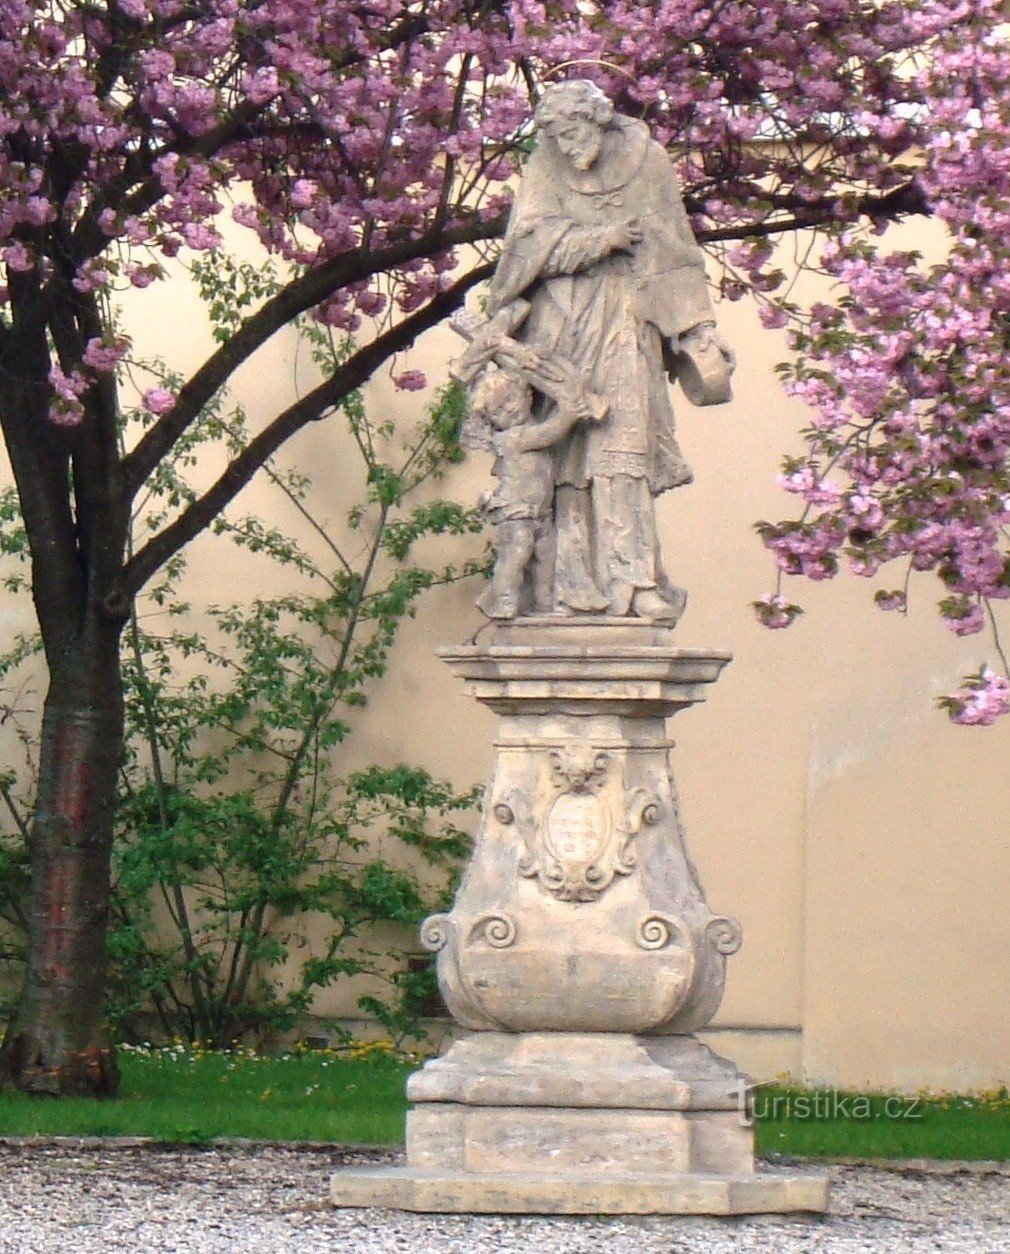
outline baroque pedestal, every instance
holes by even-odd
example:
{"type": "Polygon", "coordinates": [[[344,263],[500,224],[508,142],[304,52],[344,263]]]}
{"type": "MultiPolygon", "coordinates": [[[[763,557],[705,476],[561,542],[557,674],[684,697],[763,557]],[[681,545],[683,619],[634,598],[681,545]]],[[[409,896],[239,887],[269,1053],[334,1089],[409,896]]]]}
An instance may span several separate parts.
{"type": "Polygon", "coordinates": [[[436,954],[441,995],[463,1031],[445,1054],[409,1078],[406,1168],[340,1171],[331,1181],[334,1204],[436,1211],[556,1213],[742,1213],[824,1210],[826,1177],[810,1173],[754,1172],[753,1131],[741,1106],[745,1081],[732,1064],[712,1053],[692,1035],[712,1018],[722,997],[726,959],[742,942],[738,923],[709,909],[686,848],[669,758],[666,719],[703,698],[730,655],[674,648],[671,631],[640,620],[528,618],[494,630],[487,642],[440,652],[471,694],[499,714],[495,764],[473,855],[451,911],[425,921],[421,941],[436,954]]]}

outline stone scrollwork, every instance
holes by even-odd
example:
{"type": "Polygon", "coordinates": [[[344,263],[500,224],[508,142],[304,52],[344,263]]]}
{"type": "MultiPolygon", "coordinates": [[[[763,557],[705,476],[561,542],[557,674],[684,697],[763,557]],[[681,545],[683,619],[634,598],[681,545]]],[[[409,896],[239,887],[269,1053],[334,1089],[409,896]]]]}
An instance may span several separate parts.
{"type": "Polygon", "coordinates": [[[420,943],[425,950],[435,953],[445,948],[450,939],[453,922],[448,914],[435,914],[425,919],[421,925],[420,934],[420,943]]]}
{"type": "Polygon", "coordinates": [[[651,911],[639,920],[634,938],[636,946],[653,956],[657,965],[656,980],[669,982],[669,999],[662,1022],[668,1023],[691,994],[697,972],[697,953],[695,936],[685,921],[678,916],[658,911],[651,911]]]}
{"type": "Polygon", "coordinates": [[[518,863],[519,875],[537,879],[541,887],[562,901],[586,902],[595,901],[617,876],[631,874],[637,861],[631,842],[643,824],[658,823],[660,812],[658,801],[643,789],[627,790],[611,754],[579,741],[551,751],[549,758],[549,778],[535,813],[531,810],[528,821],[522,824],[523,844],[518,863]]]}
{"type": "Polygon", "coordinates": [[[661,950],[673,944],[689,949],[691,945],[691,936],[686,926],[681,920],[669,915],[658,913],[651,913],[643,918],[638,926],[635,938],[636,944],[643,949],[651,951],[661,950]]]}
{"type": "Polygon", "coordinates": [[[507,949],[515,943],[517,935],[517,927],[514,921],[506,915],[490,912],[478,916],[471,924],[467,934],[467,943],[472,944],[480,938],[494,949],[507,949]]]}
{"type": "Polygon", "coordinates": [[[743,937],[739,922],[731,916],[714,916],[706,926],[706,936],[719,953],[727,956],[735,953],[741,948],[743,937]]]}

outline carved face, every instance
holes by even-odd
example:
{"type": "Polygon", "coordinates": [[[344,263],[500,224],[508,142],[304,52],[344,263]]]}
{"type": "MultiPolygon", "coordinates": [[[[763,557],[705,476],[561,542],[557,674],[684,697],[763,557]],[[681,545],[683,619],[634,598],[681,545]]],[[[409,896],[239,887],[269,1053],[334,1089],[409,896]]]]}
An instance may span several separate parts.
{"type": "Polygon", "coordinates": [[[495,374],[481,395],[480,401],[492,426],[499,431],[521,424],[529,418],[531,397],[529,389],[521,379],[502,374],[495,374]]]}
{"type": "Polygon", "coordinates": [[[600,752],[592,745],[571,744],[560,750],[554,750],[551,755],[552,768],[559,781],[566,781],[573,791],[584,791],[591,781],[602,783],[606,773],[608,755],[600,752]]]}
{"type": "Polygon", "coordinates": [[[529,404],[525,395],[517,389],[512,388],[503,391],[499,404],[492,417],[493,424],[500,429],[506,429],[523,423],[529,416],[529,404]]]}
{"type": "Polygon", "coordinates": [[[573,116],[550,123],[549,132],[561,152],[577,170],[588,170],[596,161],[600,154],[603,136],[603,129],[588,117],[573,116]]]}

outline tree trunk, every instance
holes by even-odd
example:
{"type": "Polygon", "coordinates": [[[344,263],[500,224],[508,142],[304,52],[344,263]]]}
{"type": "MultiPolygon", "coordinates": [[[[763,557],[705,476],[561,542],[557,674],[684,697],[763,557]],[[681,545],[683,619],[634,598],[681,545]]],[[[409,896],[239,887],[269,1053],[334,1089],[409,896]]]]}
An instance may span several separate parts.
{"type": "Polygon", "coordinates": [[[110,902],[110,867],[117,774],[122,759],[123,717],[117,623],[93,623],[57,661],[50,657],[50,685],[44,709],[38,795],[32,835],[33,862],[27,971],[21,999],[0,1051],[0,1084],[35,1093],[114,1096],[120,1076],[104,1019],[106,964],[105,936],[110,902]]]}

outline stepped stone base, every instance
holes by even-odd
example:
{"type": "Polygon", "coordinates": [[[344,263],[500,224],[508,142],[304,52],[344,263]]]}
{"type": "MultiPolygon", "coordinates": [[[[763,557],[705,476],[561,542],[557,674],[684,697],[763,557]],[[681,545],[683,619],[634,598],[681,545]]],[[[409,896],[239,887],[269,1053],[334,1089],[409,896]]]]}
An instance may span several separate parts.
{"type": "Polygon", "coordinates": [[[437,956],[438,986],[453,1017],[467,1032],[408,1081],[407,1167],[343,1170],[333,1176],[331,1198],[339,1206],[470,1213],[735,1215],[823,1211],[827,1205],[827,1176],[816,1172],[755,1171],[745,1078],[691,1035],[712,1020],[723,994],[726,960],[742,943],[739,923],[710,909],[686,850],[665,719],[700,702],[729,659],[728,653],[677,649],[671,628],[635,619],[571,619],[499,624],[488,641],[441,651],[474,698],[499,714],[496,757],[470,862],[451,910],[425,920],[420,942],[437,956]]]}
{"type": "Polygon", "coordinates": [[[820,1173],[792,1173],[723,1175],[692,1173],[642,1174],[578,1171],[504,1175],[493,1173],[419,1171],[409,1167],[343,1170],[332,1177],[331,1200],[338,1207],[376,1207],[418,1212],[568,1215],[591,1214],[719,1215],[728,1216],[762,1213],[824,1212],[827,1205],[827,1177],[820,1173]]]}
{"type": "Polygon", "coordinates": [[[465,1033],[442,1058],[432,1060],[408,1081],[407,1168],[343,1169],[332,1178],[332,1203],[346,1207],[374,1206],[415,1211],[568,1214],[733,1214],[823,1211],[827,1204],[827,1178],[824,1174],[793,1172],[758,1173],[754,1171],[753,1130],[746,1116],[745,1081],[736,1068],[690,1036],[651,1037],[605,1033],[476,1033],[465,1033]]]}

